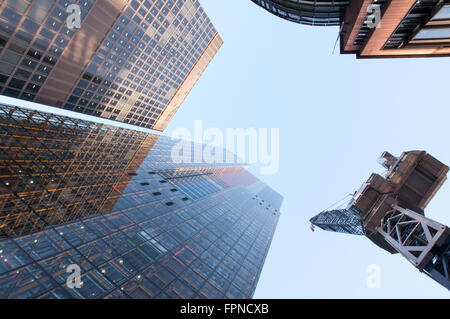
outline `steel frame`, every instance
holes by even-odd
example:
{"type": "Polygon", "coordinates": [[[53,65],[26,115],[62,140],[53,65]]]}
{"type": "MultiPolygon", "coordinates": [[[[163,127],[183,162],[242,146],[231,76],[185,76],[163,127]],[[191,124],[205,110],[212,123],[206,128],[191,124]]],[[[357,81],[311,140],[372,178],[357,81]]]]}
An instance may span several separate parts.
{"type": "Polygon", "coordinates": [[[411,210],[394,205],[393,210],[387,213],[382,220],[378,231],[390,245],[422,272],[424,272],[429,276],[448,289],[450,289],[449,263],[450,257],[450,231],[448,227],[421,215],[411,210]]]}

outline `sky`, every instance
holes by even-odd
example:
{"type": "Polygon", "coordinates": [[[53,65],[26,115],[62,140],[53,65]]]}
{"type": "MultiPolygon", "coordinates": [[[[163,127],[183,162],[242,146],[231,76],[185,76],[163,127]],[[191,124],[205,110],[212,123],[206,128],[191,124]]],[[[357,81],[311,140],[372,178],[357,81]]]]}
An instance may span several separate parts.
{"type": "MultiPolygon", "coordinates": [[[[170,135],[176,128],[187,128],[193,131],[195,120],[201,120],[204,128],[278,128],[280,133],[280,169],[275,175],[261,175],[258,166],[251,166],[251,172],[284,196],[280,219],[254,297],[263,298],[449,298],[449,292],[412,266],[407,260],[398,255],[390,255],[363,237],[309,230],[310,218],[359,188],[372,172],[383,173],[383,169],[376,160],[385,150],[397,155],[409,150],[425,150],[446,164],[450,164],[450,149],[448,139],[450,135],[450,112],[448,94],[450,86],[450,58],[357,60],[354,55],[341,55],[333,50],[338,34],[338,27],[314,27],[295,24],[276,17],[255,5],[249,0],[200,0],[203,6],[224,40],[223,46],[170,123],[164,134],[170,135]],[[368,288],[369,265],[376,265],[380,271],[380,288],[368,288]]],[[[426,210],[426,215],[444,224],[450,225],[450,182],[446,182],[426,210]]]]}
{"type": "MultiPolygon", "coordinates": [[[[194,131],[194,122],[201,119],[203,128],[215,128],[224,132],[228,128],[256,128],[279,129],[280,166],[276,174],[262,175],[257,164],[249,169],[265,183],[284,196],[280,219],[254,297],[265,298],[449,298],[449,292],[413,267],[407,260],[398,255],[391,255],[376,246],[364,237],[310,230],[310,218],[359,188],[372,172],[383,173],[383,168],[377,164],[377,159],[385,150],[397,155],[410,150],[425,150],[447,165],[450,164],[450,151],[448,139],[450,132],[449,84],[450,58],[357,60],[354,55],[341,55],[333,50],[338,34],[338,27],[314,27],[295,24],[276,17],[255,5],[249,0],[200,0],[203,6],[224,40],[224,44],[163,133],[169,135],[181,127],[194,131]],[[367,282],[371,265],[375,265],[380,271],[380,288],[369,288],[367,282]]],[[[426,215],[445,225],[450,225],[450,182],[446,182],[426,210],[426,215]]]]}

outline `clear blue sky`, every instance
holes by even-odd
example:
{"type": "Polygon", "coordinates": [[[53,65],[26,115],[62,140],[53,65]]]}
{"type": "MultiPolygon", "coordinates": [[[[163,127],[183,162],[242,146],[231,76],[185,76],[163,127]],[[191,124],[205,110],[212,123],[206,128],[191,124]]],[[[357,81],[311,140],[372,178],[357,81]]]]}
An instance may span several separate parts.
{"type": "MultiPolygon", "coordinates": [[[[287,22],[269,14],[248,0],[201,0],[202,4],[225,41],[224,45],[173,119],[166,131],[168,135],[177,127],[193,128],[194,120],[203,120],[203,127],[232,128],[280,128],[280,170],[276,175],[260,176],[262,180],[285,196],[279,224],[255,294],[257,298],[449,298],[449,292],[418,271],[399,255],[391,255],[375,246],[366,238],[309,230],[309,218],[358,188],[374,172],[383,172],[376,160],[385,149],[396,155],[407,150],[424,149],[445,163],[450,165],[450,113],[448,93],[450,88],[450,58],[373,60],[358,60],[352,55],[332,54],[338,31],[337,27],[309,27],[287,22]],[[381,289],[367,289],[367,266],[377,263],[381,268],[381,289]]],[[[450,225],[450,180],[444,186],[427,208],[427,215],[445,224],[450,225]]],[[[252,170],[258,175],[257,167],[252,170]]]]}

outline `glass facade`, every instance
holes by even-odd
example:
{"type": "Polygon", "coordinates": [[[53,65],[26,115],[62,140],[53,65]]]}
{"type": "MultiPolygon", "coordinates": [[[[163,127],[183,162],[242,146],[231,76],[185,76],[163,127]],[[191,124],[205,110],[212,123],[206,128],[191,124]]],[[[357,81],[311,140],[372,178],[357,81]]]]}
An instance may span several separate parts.
{"type": "Polygon", "coordinates": [[[47,224],[57,224],[80,218],[88,214],[105,212],[109,211],[114,203],[113,199],[132,177],[128,175],[137,169],[158,139],[156,135],[80,120],[12,107],[0,104],[0,130],[1,134],[0,157],[0,237],[19,235],[43,229],[47,224]]]}
{"type": "Polygon", "coordinates": [[[2,173],[0,180],[2,190],[0,256],[0,298],[250,298],[253,294],[279,218],[282,197],[239,165],[203,164],[176,164],[171,159],[171,151],[177,141],[144,133],[3,105],[1,109],[1,152],[2,173]],[[70,288],[70,265],[79,267],[81,275],[79,287],[70,288]],[[110,171],[108,157],[124,158],[122,167],[110,171]],[[53,144],[46,140],[47,134],[55,136],[53,144]],[[76,214],[72,206],[80,209],[76,214]]]}
{"type": "Polygon", "coordinates": [[[65,22],[67,17],[66,8],[70,3],[79,4],[81,11],[80,19],[82,23],[95,1],[91,0],[67,1],[44,0],[38,1],[26,0],[3,1],[0,7],[0,47],[1,51],[0,64],[0,94],[23,99],[33,101],[66,47],[74,35],[75,31],[68,28],[65,22]]]}
{"type": "Polygon", "coordinates": [[[384,0],[340,1],[318,0],[250,0],[254,3],[277,17],[297,23],[316,26],[340,26],[338,40],[340,44],[340,50],[342,54],[356,54],[357,58],[375,58],[445,56],[450,56],[450,0],[434,0],[408,1],[401,3],[384,0]]]}
{"type": "Polygon", "coordinates": [[[444,45],[450,43],[450,1],[445,1],[437,4],[433,7],[431,19],[424,24],[424,27],[419,30],[415,35],[410,43],[412,45],[416,44],[417,45],[444,45]]]}
{"type": "Polygon", "coordinates": [[[295,0],[253,0],[251,1],[273,14],[284,19],[298,23],[309,25],[326,26],[340,25],[342,17],[344,16],[345,10],[350,1],[310,0],[301,1],[295,0]]]}
{"type": "MultiPolygon", "coordinates": [[[[444,1],[434,0],[425,0],[423,1],[419,1],[414,4],[393,33],[386,42],[384,46],[385,49],[405,48],[424,47],[420,40],[431,39],[439,35],[433,28],[437,27],[441,24],[445,25],[448,24],[443,15],[440,18],[439,15],[435,15],[441,8],[445,10],[444,1]],[[436,19],[433,18],[434,15],[436,19]]],[[[436,43],[427,43],[432,46],[436,47],[436,43]]]]}
{"type": "Polygon", "coordinates": [[[0,94],[59,107],[82,113],[106,118],[147,128],[163,130],[184,99],[223,43],[216,30],[197,0],[117,1],[96,2],[92,0],[69,1],[65,0],[10,0],[0,5],[0,94]],[[81,11],[81,29],[68,29],[66,22],[69,14],[66,10],[69,4],[79,4],[81,11]]]}
{"type": "Polygon", "coordinates": [[[450,20],[450,4],[446,4],[433,16],[432,20],[436,21],[445,20],[450,20]]]}

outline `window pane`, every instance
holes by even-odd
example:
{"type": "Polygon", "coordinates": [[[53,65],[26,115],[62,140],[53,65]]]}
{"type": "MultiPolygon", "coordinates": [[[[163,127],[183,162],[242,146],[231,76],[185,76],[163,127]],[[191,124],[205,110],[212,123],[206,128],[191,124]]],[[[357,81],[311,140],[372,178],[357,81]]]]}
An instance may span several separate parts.
{"type": "Polygon", "coordinates": [[[445,5],[433,18],[432,20],[443,20],[450,19],[450,5],[445,5]]]}
{"type": "Polygon", "coordinates": [[[427,39],[435,39],[450,38],[450,28],[440,28],[438,29],[424,29],[419,32],[415,37],[414,40],[427,39]]]}

